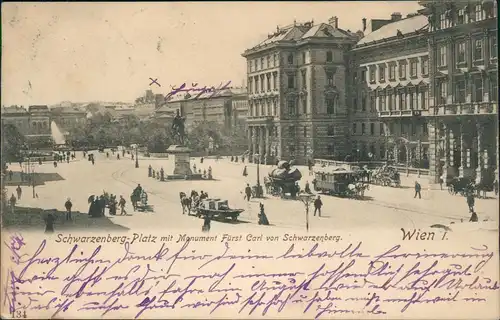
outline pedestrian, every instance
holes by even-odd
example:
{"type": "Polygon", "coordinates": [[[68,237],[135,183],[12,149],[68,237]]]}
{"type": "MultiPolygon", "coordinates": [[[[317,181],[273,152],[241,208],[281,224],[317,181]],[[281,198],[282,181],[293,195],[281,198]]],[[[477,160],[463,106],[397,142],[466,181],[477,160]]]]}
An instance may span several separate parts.
{"type": "Polygon", "coordinates": [[[121,210],[120,215],[127,214],[125,209],[126,201],[123,197],[124,196],[120,195],[120,199],[118,204],[119,204],[121,210]]]}
{"type": "Polygon", "coordinates": [[[13,171],[11,170],[9,170],[9,180],[12,181],[13,175],[13,171]]]}
{"type": "Polygon", "coordinates": [[[152,177],[152,167],[153,166],[149,165],[148,170],[148,177],[152,177]]]}
{"type": "Polygon", "coordinates": [[[197,169],[195,168],[197,168],[195,163],[193,166],[193,172],[196,173],[197,171],[197,169]]]}
{"type": "Polygon", "coordinates": [[[131,155],[131,160],[134,160],[134,154],[131,155]]]}
{"type": "Polygon", "coordinates": [[[204,169],[203,172],[203,177],[206,178],[207,178],[206,173],[207,175],[206,169],[204,169]]]}
{"type": "Polygon", "coordinates": [[[247,167],[248,166],[245,166],[243,171],[243,175],[244,177],[248,176],[247,167]]]}
{"type": "Polygon", "coordinates": [[[154,169],[152,171],[152,178],[156,178],[156,173],[154,169]]]}
{"type": "Polygon", "coordinates": [[[42,161],[41,158],[38,158],[39,165],[42,165],[42,161]]]}
{"type": "Polygon", "coordinates": [[[247,185],[245,189],[245,197],[247,200],[248,201],[250,200],[251,196],[252,193],[251,188],[247,182],[247,185]]]}
{"type": "Polygon", "coordinates": [[[71,162],[70,161],[70,156],[68,155],[66,159],[67,163],[71,162]]]}
{"type": "Polygon", "coordinates": [[[304,192],[305,190],[305,193],[310,194],[312,193],[310,189],[310,186],[308,181],[306,181],[304,192]]]}
{"type": "Polygon", "coordinates": [[[160,172],[160,181],[164,181],[164,171],[163,167],[161,167],[160,172]]]}
{"type": "Polygon", "coordinates": [[[92,165],[96,164],[95,163],[94,157],[91,158],[92,165]]]}
{"type": "Polygon", "coordinates": [[[72,220],[71,210],[72,208],[72,203],[69,197],[65,203],[66,213],[66,219],[67,221],[72,220]]]}
{"type": "Polygon", "coordinates": [[[14,214],[15,210],[16,198],[12,192],[12,195],[10,199],[10,203],[12,214],[14,214]]]}
{"type": "Polygon", "coordinates": [[[106,157],[109,158],[109,152],[106,152],[106,157]]]}
{"type": "Polygon", "coordinates": [[[417,193],[420,200],[421,198],[421,186],[416,180],[415,182],[415,193],[414,197],[415,199],[417,195],[417,193]]]}
{"type": "Polygon", "coordinates": [[[259,220],[258,223],[260,225],[269,225],[269,222],[265,213],[264,208],[264,206],[261,202],[260,204],[260,213],[258,215],[259,220]]]}
{"type": "Polygon", "coordinates": [[[17,200],[21,200],[22,192],[22,190],[19,184],[17,188],[16,187],[17,196],[17,200]]]}
{"type": "Polygon", "coordinates": [[[231,160],[229,161],[233,162],[234,160],[234,156],[231,156],[231,160]]]}
{"type": "Polygon", "coordinates": [[[101,216],[105,217],[103,216],[105,216],[106,199],[105,201],[104,195],[101,195],[99,198],[99,207],[101,216]]]}
{"type": "Polygon", "coordinates": [[[200,163],[203,164],[204,158],[202,157],[201,156],[200,163]]]}
{"type": "Polygon", "coordinates": [[[473,192],[468,192],[466,197],[467,205],[468,203],[469,212],[472,213],[474,212],[474,209],[475,201],[473,192]]]}
{"type": "Polygon", "coordinates": [[[50,213],[49,213],[47,217],[43,220],[45,220],[46,227],[45,225],[45,233],[53,233],[54,231],[54,223],[56,218],[50,213]]]}
{"type": "Polygon", "coordinates": [[[439,179],[440,189],[443,190],[444,177],[444,173],[443,175],[441,175],[439,179]]]}
{"type": "Polygon", "coordinates": [[[208,179],[211,180],[213,179],[212,173],[212,169],[211,166],[209,166],[208,171],[208,179]]]}
{"type": "Polygon", "coordinates": [[[211,227],[210,225],[211,221],[211,218],[209,214],[206,214],[204,217],[204,223],[202,227],[202,232],[209,232],[211,227]]]}
{"type": "Polygon", "coordinates": [[[117,160],[120,160],[120,154],[117,153],[117,160]]]}
{"type": "Polygon", "coordinates": [[[318,212],[318,216],[321,217],[321,208],[323,204],[322,203],[320,196],[318,195],[314,202],[314,206],[315,208],[314,212],[314,216],[316,216],[316,212],[318,212]]]}

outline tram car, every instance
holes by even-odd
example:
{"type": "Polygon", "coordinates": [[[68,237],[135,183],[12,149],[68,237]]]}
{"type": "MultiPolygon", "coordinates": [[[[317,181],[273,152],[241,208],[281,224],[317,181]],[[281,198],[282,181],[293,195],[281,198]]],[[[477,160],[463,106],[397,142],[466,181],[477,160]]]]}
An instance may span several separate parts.
{"type": "Polygon", "coordinates": [[[312,181],[314,189],[317,192],[333,195],[342,196],[353,197],[356,195],[355,191],[349,188],[349,185],[354,184],[356,181],[358,174],[357,172],[350,170],[346,170],[338,168],[336,169],[331,169],[326,167],[318,170],[314,172],[314,180],[312,181]]]}

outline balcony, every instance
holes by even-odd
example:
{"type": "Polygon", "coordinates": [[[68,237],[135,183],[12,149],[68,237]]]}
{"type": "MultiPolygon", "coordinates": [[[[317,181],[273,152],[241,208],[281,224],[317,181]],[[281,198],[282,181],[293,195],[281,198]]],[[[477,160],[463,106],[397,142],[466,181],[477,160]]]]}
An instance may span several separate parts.
{"type": "Polygon", "coordinates": [[[272,123],[273,119],[274,121],[274,116],[249,116],[247,119],[247,123],[252,124],[267,124],[272,123]]]}
{"type": "Polygon", "coordinates": [[[388,110],[384,111],[380,111],[378,112],[378,116],[382,118],[395,117],[407,117],[424,116],[428,115],[428,110],[388,110]]]}
{"type": "Polygon", "coordinates": [[[498,114],[498,106],[496,101],[491,102],[478,102],[455,104],[444,105],[438,106],[433,107],[433,114],[439,116],[446,116],[469,115],[489,115],[498,114]]]}

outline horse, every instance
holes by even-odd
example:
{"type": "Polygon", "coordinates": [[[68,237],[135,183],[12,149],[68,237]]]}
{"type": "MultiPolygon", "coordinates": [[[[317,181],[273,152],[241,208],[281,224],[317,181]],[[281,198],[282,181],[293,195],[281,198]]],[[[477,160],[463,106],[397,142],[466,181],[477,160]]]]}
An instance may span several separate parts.
{"type": "Polygon", "coordinates": [[[180,192],[179,197],[180,195],[180,200],[183,212],[184,215],[187,209],[188,214],[190,214],[192,206],[192,199],[187,197],[187,196],[184,192],[180,192]]]}
{"type": "Polygon", "coordinates": [[[369,184],[361,182],[359,182],[355,184],[355,190],[357,195],[361,197],[364,197],[364,194],[365,190],[369,190],[369,184]]]}

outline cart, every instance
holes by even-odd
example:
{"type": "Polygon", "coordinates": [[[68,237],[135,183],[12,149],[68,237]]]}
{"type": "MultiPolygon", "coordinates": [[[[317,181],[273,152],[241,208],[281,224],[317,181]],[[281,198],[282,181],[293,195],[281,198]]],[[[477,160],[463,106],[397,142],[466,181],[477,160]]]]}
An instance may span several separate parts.
{"type": "Polygon", "coordinates": [[[198,205],[194,210],[195,210],[197,217],[202,217],[207,215],[213,218],[217,218],[225,220],[226,219],[230,219],[235,221],[239,218],[240,213],[244,211],[243,209],[234,209],[229,207],[228,200],[214,199],[203,199],[198,205]]]}

